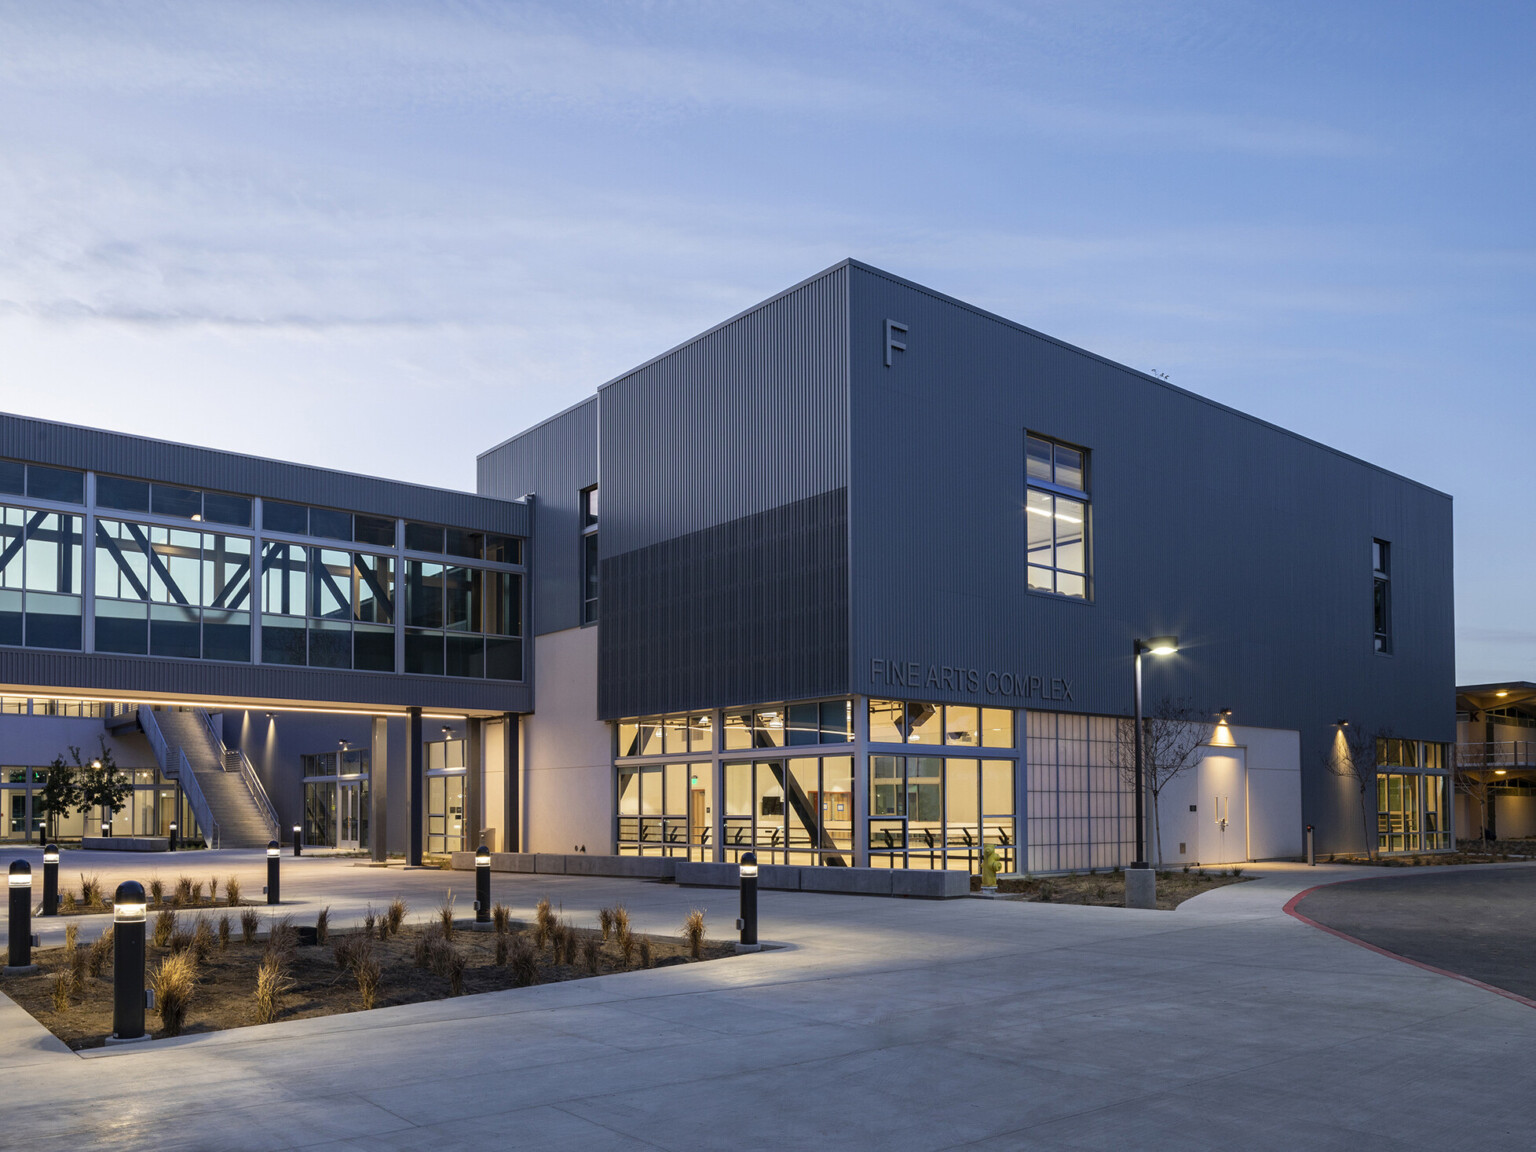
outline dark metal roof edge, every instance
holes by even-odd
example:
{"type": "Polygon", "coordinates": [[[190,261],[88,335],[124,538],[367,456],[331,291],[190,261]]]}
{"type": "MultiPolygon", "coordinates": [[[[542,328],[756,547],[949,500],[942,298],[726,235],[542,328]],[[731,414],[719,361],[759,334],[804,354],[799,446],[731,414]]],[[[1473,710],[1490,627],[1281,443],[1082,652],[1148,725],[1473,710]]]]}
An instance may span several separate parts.
{"type": "Polygon", "coordinates": [[[842,263],[971,312],[977,315],[1131,374],[1145,381],[1318,448],[1387,476],[1409,483],[1430,493],[1453,501],[1455,497],[1419,481],[1348,453],[1284,427],[1171,383],[1087,349],[1080,347],[939,291],[855,259],[850,258],[842,263]]]}
{"type": "Polygon", "coordinates": [[[586,405],[595,404],[598,398],[595,393],[578,401],[534,424],[510,436],[493,446],[476,455],[477,462],[520,439],[529,435],[572,414],[586,405]]]}
{"type": "MultiPolygon", "coordinates": [[[[440,487],[237,452],[83,425],[0,411],[0,427],[9,422],[33,426],[64,429],[117,442],[125,447],[134,442],[154,444],[191,456],[238,461],[300,473],[322,485],[330,478],[386,486],[398,490],[437,494],[464,501],[468,507],[479,503],[488,512],[504,515],[509,504],[521,506],[521,502],[500,499],[465,490],[440,487]]],[[[92,471],[103,471],[99,467],[89,464],[62,464],[58,466],[80,467],[92,471]]],[[[48,463],[30,456],[22,456],[24,462],[48,463]]],[[[231,491],[228,487],[211,486],[216,491],[231,491]]],[[[262,496],[261,492],[249,492],[242,495],[262,496]]],[[[133,478],[155,480],[154,475],[133,478]]],[[[107,469],[109,475],[118,474],[107,469]]],[[[181,481],[161,480],[166,483],[181,481]]]]}

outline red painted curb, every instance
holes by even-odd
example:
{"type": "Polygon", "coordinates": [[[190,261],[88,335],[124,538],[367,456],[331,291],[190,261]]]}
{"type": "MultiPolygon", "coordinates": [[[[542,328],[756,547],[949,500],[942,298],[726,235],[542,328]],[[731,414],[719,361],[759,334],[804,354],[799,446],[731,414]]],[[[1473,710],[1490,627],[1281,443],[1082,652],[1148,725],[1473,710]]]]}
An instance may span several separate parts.
{"type": "Polygon", "coordinates": [[[1437,967],[1393,952],[1311,919],[1298,911],[1297,906],[1305,897],[1322,888],[1353,881],[1345,880],[1316,885],[1297,894],[1287,902],[1283,909],[1285,913],[1312,927],[1368,950],[1429,972],[1450,978],[1514,1001],[1531,1008],[1536,1008],[1536,1000],[1486,983],[1456,972],[1437,967]]]}

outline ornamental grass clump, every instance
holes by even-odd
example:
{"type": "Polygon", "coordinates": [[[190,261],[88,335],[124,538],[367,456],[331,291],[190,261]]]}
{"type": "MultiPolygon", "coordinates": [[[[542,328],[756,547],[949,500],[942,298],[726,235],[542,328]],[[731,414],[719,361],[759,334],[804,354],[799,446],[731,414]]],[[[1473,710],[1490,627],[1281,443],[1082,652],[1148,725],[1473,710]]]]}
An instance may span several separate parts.
{"type": "Polygon", "coordinates": [[[605,907],[600,910],[599,919],[602,943],[607,943],[611,936],[614,925],[614,911],[610,908],[605,907]]]}
{"type": "Polygon", "coordinates": [[[467,957],[464,952],[445,940],[441,950],[442,956],[440,963],[442,973],[449,981],[450,995],[456,997],[462,995],[464,990],[463,986],[464,976],[467,966],[467,957]]]}
{"type": "Polygon", "coordinates": [[[315,927],[316,931],[316,942],[320,945],[327,944],[328,934],[329,906],[325,906],[317,915],[315,927]]]}
{"type": "Polygon", "coordinates": [[[172,936],[176,932],[177,920],[176,913],[168,908],[164,908],[156,915],[152,940],[153,945],[160,948],[165,948],[170,945],[172,936]]]}
{"type": "Polygon", "coordinates": [[[442,941],[441,930],[437,924],[428,924],[422,930],[415,944],[413,951],[413,964],[419,968],[426,968],[431,966],[436,949],[442,941]]]}
{"type": "Polygon", "coordinates": [[[626,907],[621,904],[614,907],[612,911],[614,932],[619,935],[627,934],[630,930],[630,917],[626,907]]]}
{"type": "Polygon", "coordinates": [[[196,920],[191,942],[193,955],[199,964],[205,964],[213,951],[214,943],[214,936],[208,920],[200,915],[196,920]]]}
{"type": "Polygon", "coordinates": [[[94,978],[102,976],[108,962],[112,958],[113,950],[114,932],[112,927],[108,926],[99,938],[88,947],[86,961],[89,974],[94,978]]]}
{"type": "Polygon", "coordinates": [[[553,928],[555,927],[555,918],[548,898],[541,898],[536,905],[535,930],[535,947],[542,947],[550,941],[553,928]]]}
{"type": "Polygon", "coordinates": [[[209,879],[209,904],[217,903],[217,893],[219,881],[216,876],[209,879]]]}
{"type": "Polygon", "coordinates": [[[192,946],[193,934],[191,930],[183,926],[178,926],[171,934],[168,942],[169,950],[174,954],[178,954],[187,950],[192,946]]]}
{"type": "Polygon", "coordinates": [[[385,914],[384,923],[389,936],[397,936],[401,929],[409,907],[401,897],[396,897],[389,906],[385,914]]]}
{"type": "Polygon", "coordinates": [[[265,952],[267,957],[276,956],[285,967],[291,963],[296,952],[298,935],[290,916],[286,915],[269,921],[269,932],[265,952]]]}
{"type": "Polygon", "coordinates": [[[227,950],[230,941],[231,929],[231,923],[228,914],[224,914],[220,916],[218,924],[218,931],[219,947],[221,951],[227,950]]]}
{"type": "Polygon", "coordinates": [[[601,941],[595,937],[589,937],[582,943],[581,958],[584,966],[590,975],[596,975],[599,970],[599,964],[601,952],[601,941]]]}
{"type": "Polygon", "coordinates": [[[648,937],[640,937],[639,948],[640,967],[647,969],[652,967],[654,961],[652,943],[648,937]]]}
{"type": "Polygon", "coordinates": [[[52,1007],[55,1013],[64,1013],[71,1006],[70,973],[60,969],[56,974],[51,986],[52,1007]]]}
{"type": "Polygon", "coordinates": [[[180,1035],[184,1026],[187,1009],[196,986],[197,964],[191,952],[179,952],[164,958],[152,974],[150,982],[155,994],[155,1008],[160,1016],[164,1034],[170,1036],[180,1035]]]}
{"type": "Polygon", "coordinates": [[[76,998],[83,998],[86,990],[87,956],[83,949],[76,949],[69,953],[69,986],[70,994],[76,998]]]}
{"type": "Polygon", "coordinates": [[[95,875],[88,877],[81,874],[81,900],[87,908],[95,909],[104,908],[102,887],[99,878],[95,875]]]}
{"type": "Polygon", "coordinates": [[[278,955],[268,953],[262,961],[258,969],[256,986],[254,994],[254,1015],[257,1023],[263,1024],[275,1021],[281,1009],[281,998],[293,985],[287,974],[286,967],[278,955]]]}
{"type": "Polygon", "coordinates": [[[232,875],[225,881],[225,901],[229,907],[239,906],[241,889],[240,882],[237,876],[232,875]]]}
{"type": "Polygon", "coordinates": [[[633,933],[629,931],[627,925],[617,937],[617,945],[625,968],[632,968],[637,953],[638,943],[633,933]]]}
{"type": "Polygon", "coordinates": [[[455,927],[454,922],[454,907],[455,897],[451,890],[445,894],[445,899],[438,911],[439,921],[444,939],[449,940],[453,939],[455,927]]]}
{"type": "Polygon", "coordinates": [[[505,967],[509,962],[509,937],[504,934],[498,934],[495,939],[494,963],[498,966],[505,967]]]}
{"type": "Polygon", "coordinates": [[[79,928],[77,924],[68,924],[66,927],[64,948],[67,956],[72,956],[77,948],[79,928]]]}
{"type": "Polygon", "coordinates": [[[260,922],[259,914],[253,908],[248,908],[241,912],[240,919],[242,938],[242,943],[248,945],[254,943],[260,922]]]}
{"type": "Polygon", "coordinates": [[[493,906],[491,914],[494,931],[498,935],[506,935],[510,929],[510,908],[503,903],[497,903],[493,906]]]}
{"type": "Polygon", "coordinates": [[[173,903],[180,908],[194,903],[193,886],[192,880],[186,876],[179,876],[176,882],[173,897],[173,903]]]}
{"type": "Polygon", "coordinates": [[[67,889],[63,889],[60,894],[60,907],[62,912],[71,913],[75,911],[77,907],[77,900],[72,890],[67,889]]]}
{"type": "Polygon", "coordinates": [[[683,925],[682,934],[688,947],[692,959],[699,961],[705,939],[705,911],[696,908],[690,911],[683,925]]]}
{"type": "Polygon", "coordinates": [[[367,908],[365,914],[363,928],[364,932],[371,937],[374,934],[377,923],[377,917],[370,903],[367,908]]]}
{"type": "Polygon", "coordinates": [[[371,949],[353,965],[363,1009],[367,1010],[375,1008],[378,990],[382,979],[382,969],[379,963],[373,956],[371,949]]]}
{"type": "Polygon", "coordinates": [[[511,971],[515,985],[521,987],[530,986],[539,983],[539,970],[536,951],[526,938],[520,937],[513,942],[510,964],[511,971]]]}
{"type": "Polygon", "coordinates": [[[152,904],[158,908],[164,904],[164,883],[160,878],[156,877],[150,881],[149,890],[152,904]]]}

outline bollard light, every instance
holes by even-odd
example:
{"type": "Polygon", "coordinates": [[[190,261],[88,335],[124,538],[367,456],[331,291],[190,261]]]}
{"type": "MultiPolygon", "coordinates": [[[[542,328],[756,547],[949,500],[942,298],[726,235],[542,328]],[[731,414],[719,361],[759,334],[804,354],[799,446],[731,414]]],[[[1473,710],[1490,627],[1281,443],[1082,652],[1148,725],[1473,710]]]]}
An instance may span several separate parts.
{"type": "Polygon", "coordinates": [[[267,845],[267,903],[274,906],[280,902],[280,847],[277,841],[273,840],[267,845]]]}
{"type": "Polygon", "coordinates": [[[293,854],[296,858],[302,855],[302,825],[297,823],[292,826],[292,842],[293,854]]]}
{"type": "Polygon", "coordinates": [[[475,921],[476,928],[482,930],[490,925],[491,920],[490,868],[491,864],[490,848],[483,844],[477,848],[475,855],[476,884],[475,921]]]}
{"type": "Polygon", "coordinates": [[[178,825],[175,821],[169,822],[168,833],[168,850],[172,852],[177,851],[178,845],[178,825]]]}
{"type": "Polygon", "coordinates": [[[1314,848],[1314,826],[1309,823],[1306,827],[1306,857],[1308,866],[1315,866],[1316,862],[1314,848]]]}
{"type": "Polygon", "coordinates": [[[44,874],[42,906],[41,915],[46,916],[56,916],[58,912],[58,877],[60,856],[58,847],[51,843],[45,846],[43,854],[44,874]]]}
{"type": "Polygon", "coordinates": [[[25,969],[31,966],[30,954],[32,943],[31,926],[32,879],[30,866],[25,860],[17,860],[10,865],[9,874],[8,967],[12,969],[25,969]]]}
{"type": "Polygon", "coordinates": [[[122,1042],[145,1038],[145,926],[147,910],[144,887],[137,881],[125,881],[117,887],[114,899],[113,951],[114,961],[113,1039],[122,1042]]]}
{"type": "Polygon", "coordinates": [[[757,901],[758,867],[756,854],[749,851],[742,855],[739,866],[740,884],[740,917],[737,923],[740,935],[737,951],[759,951],[757,901]]]}

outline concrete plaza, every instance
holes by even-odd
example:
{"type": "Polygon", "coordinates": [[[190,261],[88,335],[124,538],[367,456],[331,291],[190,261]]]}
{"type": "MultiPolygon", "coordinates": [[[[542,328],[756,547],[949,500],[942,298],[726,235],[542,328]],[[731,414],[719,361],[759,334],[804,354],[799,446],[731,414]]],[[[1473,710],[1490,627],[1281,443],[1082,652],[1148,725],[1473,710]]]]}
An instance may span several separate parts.
{"type": "MultiPolygon", "coordinates": [[[[0,999],[0,1133],[16,1148],[359,1149],[1009,1149],[1529,1147],[1536,1073],[1523,1057],[1536,1039],[1536,1014],[1522,1004],[1352,945],[1283,914],[1287,899],[1310,886],[1379,870],[1259,865],[1260,880],[1212,891],[1169,913],[966,899],[942,902],[763,892],[763,937],[784,947],[727,960],[72,1054],[10,1001],[0,999]]],[[[526,919],[541,895],[589,925],[602,905],[625,902],[639,931],[675,933],[690,907],[705,907],[715,937],[730,936],[736,893],[594,878],[496,875],[494,894],[526,919]]],[[[301,923],[325,903],[343,920],[402,893],[419,915],[429,913],[451,883],[468,911],[468,875],[355,867],[351,861],[283,858],[285,907],[301,923]]],[[[86,870],[111,879],[230,874],[238,862],[248,897],[259,893],[261,862],[255,855],[189,853],[172,858],[97,857],[86,870]]]]}

